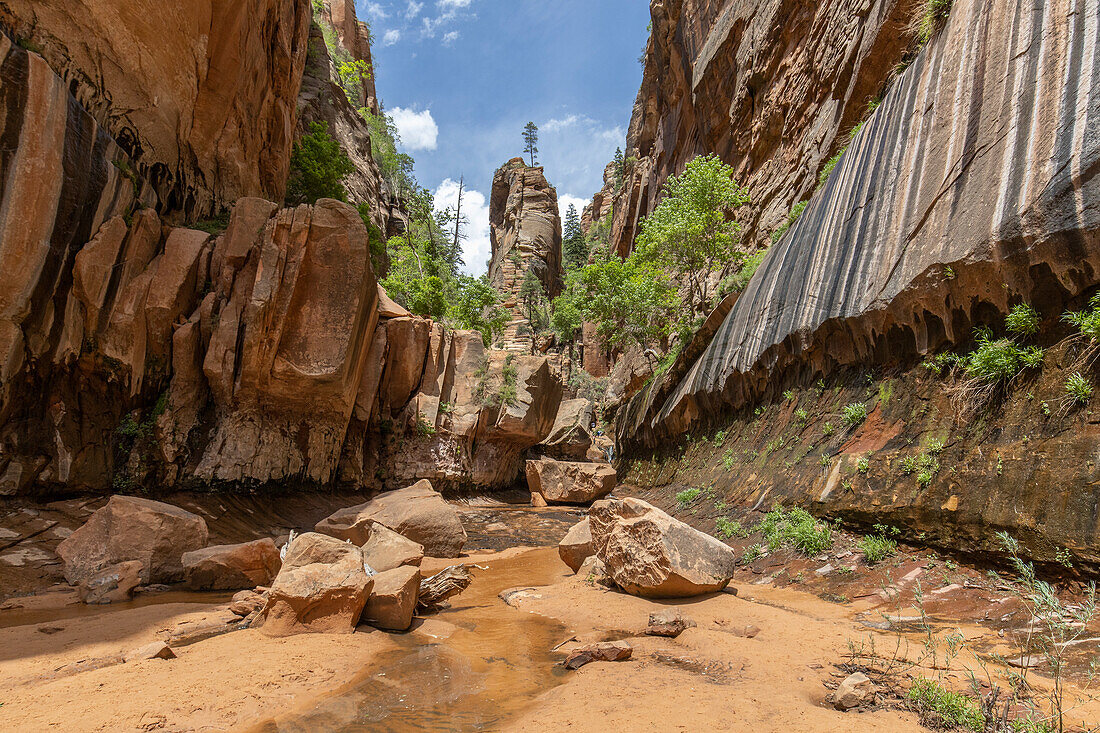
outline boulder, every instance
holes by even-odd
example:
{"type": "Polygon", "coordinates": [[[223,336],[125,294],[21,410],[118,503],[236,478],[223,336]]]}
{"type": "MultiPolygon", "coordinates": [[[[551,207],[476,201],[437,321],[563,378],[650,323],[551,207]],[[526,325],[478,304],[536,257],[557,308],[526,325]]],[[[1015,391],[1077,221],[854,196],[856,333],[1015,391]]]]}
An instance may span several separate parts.
{"type": "Polygon", "coordinates": [[[167,660],[176,658],[176,655],[166,642],[162,641],[157,641],[129,651],[123,654],[123,661],[127,663],[137,661],[157,659],[167,660]]]}
{"type": "Polygon", "coordinates": [[[262,611],[266,603],[268,589],[262,589],[258,588],[255,590],[242,590],[235,594],[231,600],[228,610],[235,615],[241,617],[246,617],[254,613],[262,611]]]}
{"type": "Polygon", "coordinates": [[[574,573],[578,571],[584,561],[593,554],[590,520],[585,518],[570,529],[559,543],[558,548],[561,559],[574,573]]]}
{"type": "Polygon", "coordinates": [[[689,597],[723,590],[736,570],[736,556],[733,550],[715,538],[699,531],[645,502],[634,498],[602,500],[593,505],[589,513],[594,552],[606,566],[609,574],[624,591],[633,595],[658,598],[689,597]]]}
{"type": "Polygon", "coordinates": [[[646,635],[675,638],[687,628],[695,627],[696,623],[692,619],[684,617],[679,608],[669,608],[650,614],[646,635]]]}
{"type": "Polygon", "coordinates": [[[185,553],[181,559],[187,584],[192,590],[228,590],[249,589],[259,585],[270,585],[277,574],[281,563],[278,550],[271,538],[265,538],[251,542],[231,545],[213,546],[185,553]]]}
{"type": "Polygon", "coordinates": [[[857,672],[850,675],[841,682],[833,696],[833,704],[839,710],[846,711],[866,704],[874,700],[874,683],[862,672],[857,672]]]}
{"type": "Polygon", "coordinates": [[[81,580],[78,586],[78,598],[86,604],[108,604],[114,602],[123,602],[132,599],[136,587],[140,584],[140,576],[144,566],[141,561],[133,560],[102,568],[97,572],[81,580]]]}
{"type": "Polygon", "coordinates": [[[281,569],[269,592],[263,611],[264,622],[262,629],[265,636],[280,637],[303,633],[353,633],[375,582],[364,570],[361,548],[317,533],[306,533],[296,538],[289,547],[281,569]]]}
{"type": "Polygon", "coordinates": [[[582,646],[571,650],[563,664],[567,669],[574,670],[594,661],[624,661],[630,659],[632,655],[632,646],[624,641],[615,641],[613,642],[601,642],[582,646]]]}
{"type": "Polygon", "coordinates": [[[569,460],[584,461],[593,443],[589,428],[593,420],[593,405],[588,399],[579,398],[570,400],[564,400],[560,403],[554,423],[549,434],[540,445],[548,456],[560,460],[569,460]]]}
{"type": "Polygon", "coordinates": [[[420,567],[424,554],[424,547],[381,524],[375,523],[370,528],[370,537],[362,547],[365,563],[378,574],[404,566],[420,567]]]}
{"type": "Polygon", "coordinates": [[[607,496],[615,488],[617,476],[615,469],[608,464],[558,461],[552,459],[527,460],[526,469],[528,487],[532,494],[540,494],[549,504],[587,504],[607,496]]]}
{"type": "Polygon", "coordinates": [[[64,564],[65,579],[71,584],[80,585],[95,578],[106,568],[130,561],[140,561],[139,579],[141,584],[178,582],[183,576],[181,557],[184,553],[204,547],[209,536],[205,521],[199,516],[175,506],[142,498],[116,495],[111,497],[106,505],[93,513],[86,523],[58,545],[57,553],[64,564]]]}
{"type": "Polygon", "coordinates": [[[369,541],[371,525],[378,523],[423,546],[425,554],[434,557],[458,557],[467,537],[457,513],[432,486],[428,480],[422,480],[410,487],[385,493],[366,503],[340,510],[318,523],[315,528],[317,532],[361,545],[369,541]]]}
{"type": "Polygon", "coordinates": [[[375,628],[398,631],[405,631],[410,627],[417,604],[421,577],[419,568],[412,566],[403,566],[377,574],[374,578],[374,586],[361,619],[375,628]]]}

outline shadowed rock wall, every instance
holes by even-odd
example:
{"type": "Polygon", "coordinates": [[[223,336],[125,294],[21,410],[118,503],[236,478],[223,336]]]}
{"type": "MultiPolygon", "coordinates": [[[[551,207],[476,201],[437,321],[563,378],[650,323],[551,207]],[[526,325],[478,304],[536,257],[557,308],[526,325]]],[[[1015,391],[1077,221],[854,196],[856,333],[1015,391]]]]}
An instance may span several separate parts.
{"type": "Polygon", "coordinates": [[[751,402],[786,368],[805,374],[824,373],[843,365],[881,363],[969,339],[974,324],[993,321],[1020,297],[1048,313],[1100,280],[1100,250],[1098,246],[1100,143],[1093,131],[1100,116],[1100,58],[1096,58],[1097,0],[1065,0],[1037,5],[957,0],[948,24],[893,86],[807,210],[769,255],[722,325],[709,347],[666,399],[653,405],[642,395],[633,402],[619,434],[628,443],[650,443],[690,427],[698,418],[751,402]]]}
{"type": "Polygon", "coordinates": [[[308,0],[188,0],[176,3],[104,0],[0,0],[0,23],[37,48],[74,91],[81,103],[135,161],[135,166],[156,190],[161,212],[182,212],[187,219],[200,218],[247,195],[283,200],[293,139],[295,110],[305,57],[311,10],[308,0]]]}

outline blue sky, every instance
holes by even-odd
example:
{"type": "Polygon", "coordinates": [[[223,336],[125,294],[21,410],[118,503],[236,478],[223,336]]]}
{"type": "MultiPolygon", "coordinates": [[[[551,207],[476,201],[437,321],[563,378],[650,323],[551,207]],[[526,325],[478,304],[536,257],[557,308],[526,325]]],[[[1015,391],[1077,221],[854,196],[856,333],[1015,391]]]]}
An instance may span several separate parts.
{"type": "Polygon", "coordinates": [[[530,120],[540,126],[540,161],[560,196],[562,215],[571,201],[580,209],[602,185],[602,171],[617,147],[624,147],[626,129],[642,74],[638,59],[648,38],[649,4],[642,0],[357,0],[359,17],[370,22],[375,39],[373,50],[379,96],[398,124],[406,153],[414,155],[419,182],[436,193],[439,206],[452,202],[459,175],[464,176],[470,196],[463,202],[471,217],[466,256],[468,272],[483,273],[489,254],[487,206],[493,172],[510,158],[522,154],[522,127],[530,120]]]}

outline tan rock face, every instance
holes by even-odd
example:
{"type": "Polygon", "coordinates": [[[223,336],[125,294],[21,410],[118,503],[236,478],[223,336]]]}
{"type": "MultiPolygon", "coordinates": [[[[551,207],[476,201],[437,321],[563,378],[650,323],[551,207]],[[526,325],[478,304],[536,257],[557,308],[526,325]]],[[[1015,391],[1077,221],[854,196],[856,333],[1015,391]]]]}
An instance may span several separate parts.
{"type": "Polygon", "coordinates": [[[406,538],[381,524],[375,523],[370,528],[370,537],[362,547],[364,558],[368,565],[376,572],[382,573],[403,566],[420,566],[424,555],[424,546],[406,538]]]}
{"type": "Polygon", "coordinates": [[[410,487],[385,493],[364,504],[342,510],[321,521],[316,527],[317,532],[358,543],[368,541],[371,526],[375,523],[381,524],[408,539],[421,545],[427,555],[435,557],[457,557],[466,541],[466,533],[456,512],[431,485],[426,479],[410,487]]]}
{"type": "Polygon", "coordinates": [[[551,459],[539,459],[526,461],[527,484],[532,494],[540,494],[548,504],[587,504],[607,496],[616,487],[616,470],[608,464],[558,461],[551,459]]]}
{"type": "Polygon", "coordinates": [[[279,637],[305,633],[353,633],[359,621],[375,581],[365,573],[360,548],[333,538],[308,532],[296,538],[289,549],[278,576],[270,589],[263,612],[264,620],[261,630],[266,636],[279,637]]]}
{"type": "MultiPolygon", "coordinates": [[[[712,0],[670,0],[652,5],[652,34],[646,50],[642,84],[636,101],[627,137],[625,186],[614,196],[613,247],[625,254],[631,248],[639,219],[654,209],[665,181],[698,154],[716,153],[735,169],[735,179],[748,187],[753,204],[741,216],[746,241],[765,243],[770,233],[784,222],[792,206],[813,192],[820,169],[841,146],[848,131],[866,115],[868,101],[877,96],[913,40],[906,27],[917,3],[906,0],[832,0],[811,4],[795,0],[732,1],[712,0]]],[[[606,186],[592,205],[606,211],[606,186]]]]}
{"type": "Polygon", "coordinates": [[[493,183],[490,205],[491,258],[489,268],[489,281],[501,293],[505,307],[511,310],[513,317],[496,346],[523,354],[531,351],[530,335],[520,334],[528,327],[518,297],[528,270],[536,272],[549,298],[555,297],[561,292],[562,232],[556,190],[548,184],[541,168],[526,166],[521,158],[515,158],[496,171],[493,183]]]}
{"type": "Polygon", "coordinates": [[[593,505],[589,513],[590,525],[594,550],[615,583],[628,593],[645,597],[666,598],[689,597],[718,591],[726,587],[736,569],[736,556],[732,549],[715,538],[698,531],[641,500],[629,498],[622,500],[613,499],[600,501],[593,505]]]}
{"type": "Polygon", "coordinates": [[[289,166],[296,105],[305,60],[311,9],[306,0],[244,0],[230,3],[195,0],[169,6],[144,0],[120,4],[107,0],[11,0],[0,6],[0,22],[39,47],[52,67],[71,82],[79,98],[116,140],[124,140],[138,170],[154,184],[162,206],[196,216],[246,196],[263,196],[281,201],[289,166]]]}
{"type": "Polygon", "coordinates": [[[594,407],[588,399],[580,399],[564,400],[560,403],[551,432],[539,446],[549,457],[561,460],[585,460],[588,452],[592,445],[592,437],[589,426],[594,422],[594,407]]]}
{"type": "Polygon", "coordinates": [[[374,586],[363,614],[363,621],[377,628],[398,631],[405,631],[410,627],[417,604],[421,577],[420,568],[411,566],[403,566],[374,575],[374,586]]]}
{"type": "Polygon", "coordinates": [[[270,537],[251,542],[231,545],[213,546],[184,553],[181,560],[187,585],[194,590],[238,590],[270,585],[279,571],[281,564],[278,550],[270,537]]]}
{"type": "Polygon", "coordinates": [[[570,529],[558,545],[559,555],[564,563],[575,573],[579,570],[583,563],[594,554],[589,518],[585,518],[570,529]]]}
{"type": "Polygon", "coordinates": [[[103,569],[123,562],[136,561],[142,563],[139,575],[142,584],[172,582],[182,579],[183,569],[180,557],[187,552],[205,547],[208,536],[205,520],[176,506],[141,498],[116,495],[111,497],[106,505],[93,513],[86,523],[58,545],[57,552],[63,563],[66,580],[72,584],[80,584],[92,578],[103,569]]]}

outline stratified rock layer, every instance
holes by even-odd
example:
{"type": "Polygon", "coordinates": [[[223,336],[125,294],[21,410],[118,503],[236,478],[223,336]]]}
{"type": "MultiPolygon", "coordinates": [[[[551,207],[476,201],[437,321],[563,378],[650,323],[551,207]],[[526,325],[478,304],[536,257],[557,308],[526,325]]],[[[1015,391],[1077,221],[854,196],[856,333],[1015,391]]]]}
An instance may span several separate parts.
{"type": "Polygon", "coordinates": [[[1013,3],[958,0],[947,24],[893,86],[839,163],[825,187],[766,259],[704,352],[667,398],[651,404],[645,394],[633,400],[619,436],[635,446],[681,432],[702,416],[749,402],[786,368],[805,374],[823,373],[842,365],[873,363],[968,340],[975,324],[992,321],[1019,297],[1046,312],[1058,312],[1067,300],[1097,283],[1100,270],[1098,184],[1093,174],[1100,159],[1100,140],[1089,132],[1100,112],[1100,57],[1084,51],[1095,41],[1083,19],[1096,17],[1097,3],[1063,1],[1022,9],[1013,3]]]}
{"type": "MultiPolygon", "coordinates": [[[[639,219],[654,209],[665,181],[698,154],[716,153],[734,168],[736,181],[747,187],[753,203],[738,213],[747,242],[762,243],[786,218],[793,205],[809,196],[826,161],[843,145],[849,130],[865,116],[869,101],[879,95],[912,42],[912,34],[907,28],[918,2],[907,0],[663,0],[651,3],[652,33],[646,50],[643,77],[628,131],[623,185],[614,196],[612,246],[625,255],[631,248],[639,219]]],[[[588,219],[607,209],[607,186],[594,200],[588,219]]]]}
{"type": "Polygon", "coordinates": [[[525,278],[530,270],[536,274],[549,298],[557,297],[562,288],[562,230],[556,190],[548,184],[541,167],[528,167],[521,158],[514,158],[495,172],[490,203],[491,258],[489,266],[489,281],[503,297],[503,306],[511,311],[512,319],[499,340],[500,348],[525,353],[531,352],[530,327],[522,308],[520,293],[525,278]]]}
{"type": "Polygon", "coordinates": [[[305,58],[311,8],[308,0],[241,0],[237,2],[194,0],[168,4],[143,0],[121,3],[110,0],[6,0],[0,4],[0,23],[34,45],[73,88],[80,101],[126,150],[157,191],[162,211],[182,211],[187,216],[203,214],[248,195],[282,200],[292,150],[295,110],[305,58]]]}

